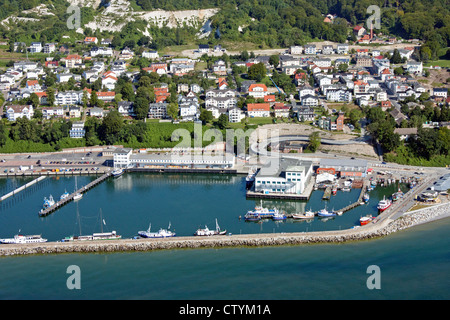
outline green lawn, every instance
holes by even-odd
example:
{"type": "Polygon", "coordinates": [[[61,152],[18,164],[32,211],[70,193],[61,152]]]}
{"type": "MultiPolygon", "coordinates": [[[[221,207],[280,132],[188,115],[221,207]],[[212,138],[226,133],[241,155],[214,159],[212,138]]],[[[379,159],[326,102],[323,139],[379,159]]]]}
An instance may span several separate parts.
{"type": "Polygon", "coordinates": [[[439,66],[443,68],[450,68],[450,60],[438,60],[436,61],[430,61],[423,65],[426,67],[435,66],[439,66]]]}

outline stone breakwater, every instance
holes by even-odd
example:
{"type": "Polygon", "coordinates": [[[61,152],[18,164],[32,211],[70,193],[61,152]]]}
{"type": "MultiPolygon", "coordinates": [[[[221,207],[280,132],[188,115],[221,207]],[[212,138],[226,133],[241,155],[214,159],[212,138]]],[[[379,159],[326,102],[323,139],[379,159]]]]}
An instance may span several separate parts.
{"type": "Polygon", "coordinates": [[[255,234],[207,237],[184,237],[160,239],[141,239],[135,240],[127,239],[111,241],[77,242],[68,243],[58,242],[51,242],[39,244],[5,245],[0,245],[0,256],[39,254],[74,253],[109,252],[130,252],[173,249],[234,247],[239,246],[246,247],[292,245],[326,243],[343,243],[353,241],[367,240],[386,236],[392,233],[435,220],[450,217],[450,203],[436,206],[407,213],[397,220],[381,223],[372,223],[359,228],[335,231],[300,233],[270,234],[255,234]]]}

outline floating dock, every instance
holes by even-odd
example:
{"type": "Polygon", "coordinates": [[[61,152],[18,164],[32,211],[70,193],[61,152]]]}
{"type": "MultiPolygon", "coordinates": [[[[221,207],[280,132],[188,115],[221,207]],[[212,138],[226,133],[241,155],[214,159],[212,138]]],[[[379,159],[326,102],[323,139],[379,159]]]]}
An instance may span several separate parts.
{"type": "Polygon", "coordinates": [[[43,180],[47,177],[43,176],[41,176],[32,181],[4,195],[0,197],[0,201],[3,201],[8,198],[31,186],[42,180],[43,180]]]}
{"type": "Polygon", "coordinates": [[[46,216],[55,211],[69,202],[73,200],[74,196],[78,193],[83,193],[88,190],[92,188],[105,180],[112,175],[109,171],[98,178],[86,185],[77,190],[64,199],[56,202],[54,205],[48,208],[44,209],[39,212],[39,216],[43,217],[46,216]]]}

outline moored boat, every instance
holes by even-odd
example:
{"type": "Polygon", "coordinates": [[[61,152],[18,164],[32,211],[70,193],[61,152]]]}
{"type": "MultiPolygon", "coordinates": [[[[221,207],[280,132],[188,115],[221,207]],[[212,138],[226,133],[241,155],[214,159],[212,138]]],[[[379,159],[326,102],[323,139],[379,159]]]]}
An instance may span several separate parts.
{"type": "Polygon", "coordinates": [[[404,194],[401,190],[400,188],[397,189],[399,190],[392,195],[392,200],[395,201],[400,200],[398,199],[403,198],[404,194]]]}
{"type": "Polygon", "coordinates": [[[139,230],[138,235],[145,238],[160,238],[173,237],[177,235],[173,232],[169,230],[171,225],[169,221],[169,225],[167,229],[160,228],[158,232],[151,232],[151,223],[146,231],[140,231],[139,230]]]}
{"type": "Polygon", "coordinates": [[[377,209],[381,212],[385,211],[387,209],[392,205],[392,201],[383,197],[383,199],[379,201],[378,206],[377,204],[377,209]]]}
{"type": "Polygon", "coordinates": [[[66,191],[60,196],[60,200],[62,200],[66,199],[69,195],[70,194],[66,191]]]}
{"type": "Polygon", "coordinates": [[[325,208],[320,210],[319,210],[317,214],[320,217],[332,217],[336,216],[336,213],[327,211],[327,209],[325,208]]]}
{"type": "Polygon", "coordinates": [[[112,176],[116,178],[121,176],[124,172],[125,171],[121,168],[116,168],[116,169],[112,171],[112,176]]]}
{"type": "Polygon", "coordinates": [[[287,218],[286,215],[280,212],[277,212],[273,214],[272,219],[275,220],[279,221],[281,220],[285,220],[287,218]]]}
{"type": "Polygon", "coordinates": [[[293,218],[296,219],[313,219],[315,215],[311,210],[310,210],[303,213],[297,213],[292,215],[293,218]]]}
{"type": "Polygon", "coordinates": [[[43,208],[46,209],[54,205],[55,203],[55,202],[51,194],[48,199],[45,197],[44,196],[44,201],[43,208]]]}
{"type": "Polygon", "coordinates": [[[367,202],[370,200],[370,197],[368,193],[365,193],[363,197],[364,202],[368,203],[367,202]]]}
{"type": "Polygon", "coordinates": [[[220,235],[224,235],[228,232],[225,230],[221,230],[216,219],[216,229],[214,230],[210,230],[206,225],[204,229],[199,229],[193,234],[196,236],[209,236],[220,235]]]}
{"type": "Polygon", "coordinates": [[[368,216],[362,217],[361,217],[359,221],[361,226],[365,225],[371,222],[371,221],[375,218],[369,215],[368,216]]]}
{"type": "Polygon", "coordinates": [[[47,239],[43,239],[40,235],[23,235],[19,234],[14,236],[14,238],[10,238],[0,239],[0,243],[5,244],[21,244],[36,243],[40,243],[47,242],[47,239]]]}

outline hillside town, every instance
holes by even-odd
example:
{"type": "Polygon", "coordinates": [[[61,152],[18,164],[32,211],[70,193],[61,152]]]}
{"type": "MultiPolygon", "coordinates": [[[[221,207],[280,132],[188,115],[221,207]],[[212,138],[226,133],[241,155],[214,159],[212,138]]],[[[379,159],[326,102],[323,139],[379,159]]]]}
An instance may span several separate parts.
{"type": "MultiPolygon", "coordinates": [[[[28,47],[25,43],[15,43],[15,50],[26,50],[30,58],[35,53],[46,53],[45,61],[25,60],[17,61],[0,76],[0,88],[6,101],[1,115],[11,122],[21,118],[49,120],[55,118],[73,119],[72,138],[83,138],[83,124],[88,117],[104,118],[111,110],[116,110],[126,119],[155,119],[178,122],[193,121],[215,121],[221,117],[227,123],[240,123],[248,120],[271,119],[273,123],[280,121],[307,122],[322,129],[332,131],[360,132],[361,119],[349,116],[352,110],[367,107],[379,107],[393,117],[398,127],[397,131],[403,140],[418,130],[401,124],[409,119],[401,104],[407,101],[409,106],[415,106],[427,101],[435,105],[448,105],[450,101],[447,87],[431,87],[421,80],[429,71],[413,57],[418,44],[387,51],[381,46],[355,48],[347,43],[335,44],[292,46],[282,54],[267,56],[244,52],[237,56],[227,56],[227,50],[219,46],[199,45],[195,52],[201,56],[197,59],[167,55],[160,56],[157,51],[142,47],[117,49],[111,47],[111,39],[99,39],[87,36],[74,50],[66,45],[51,43],[32,42],[28,47]],[[145,100],[138,100],[140,86],[147,88],[145,100]]],[[[391,44],[397,39],[379,39],[361,26],[357,26],[352,30],[358,42],[364,44],[370,43],[391,44]]],[[[447,121],[422,124],[433,127],[450,126],[447,121]]]]}

